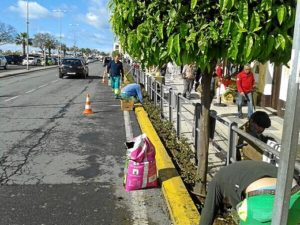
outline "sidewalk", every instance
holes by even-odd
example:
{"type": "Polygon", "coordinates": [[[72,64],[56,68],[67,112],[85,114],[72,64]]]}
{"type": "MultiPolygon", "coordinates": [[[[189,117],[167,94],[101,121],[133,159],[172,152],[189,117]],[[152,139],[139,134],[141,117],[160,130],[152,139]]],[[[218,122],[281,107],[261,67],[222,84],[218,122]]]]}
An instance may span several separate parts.
{"type": "Polygon", "coordinates": [[[49,69],[58,68],[58,66],[56,65],[52,66],[42,67],[36,67],[28,69],[30,70],[25,69],[15,70],[8,70],[4,72],[0,73],[0,78],[5,77],[13,76],[18,75],[24,74],[32,72],[44,70],[49,69]]]}
{"type": "MultiPolygon", "coordinates": [[[[209,162],[208,166],[210,171],[209,172],[208,181],[214,176],[215,172],[219,170],[219,168],[225,165],[225,160],[224,162],[226,152],[222,150],[228,148],[228,126],[225,125],[218,121],[217,121],[213,140],[210,144],[209,151],[209,162]]],[[[237,116],[237,108],[236,104],[228,104],[224,107],[214,105],[214,103],[218,103],[218,99],[214,98],[211,105],[211,109],[216,111],[217,115],[229,123],[234,122],[240,126],[247,122],[247,116],[243,119],[239,119],[237,116]]],[[[283,126],[283,118],[277,116],[273,114],[274,109],[263,107],[256,106],[256,110],[263,111],[269,114],[271,121],[271,127],[265,130],[263,134],[273,138],[279,143],[281,143],[282,130],[283,126]]],[[[165,83],[168,88],[171,87],[174,91],[178,93],[182,93],[184,88],[183,83],[183,78],[179,75],[173,75],[167,74],[165,79],[165,83]]],[[[187,123],[183,123],[182,128],[183,129],[182,133],[185,133],[187,138],[191,140],[192,133],[191,135],[192,126],[187,123]]],[[[194,91],[194,88],[191,95],[191,102],[195,103],[200,102],[200,94],[194,91]]],[[[247,105],[243,109],[243,114],[246,115],[247,113],[247,105]]]]}

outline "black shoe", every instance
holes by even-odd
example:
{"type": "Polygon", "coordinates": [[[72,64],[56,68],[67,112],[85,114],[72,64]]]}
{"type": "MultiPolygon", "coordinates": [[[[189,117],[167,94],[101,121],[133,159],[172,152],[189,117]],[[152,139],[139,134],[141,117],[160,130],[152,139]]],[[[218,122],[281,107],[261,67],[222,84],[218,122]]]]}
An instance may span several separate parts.
{"type": "Polygon", "coordinates": [[[240,119],[243,119],[244,118],[243,115],[238,115],[239,120],[240,119]]]}

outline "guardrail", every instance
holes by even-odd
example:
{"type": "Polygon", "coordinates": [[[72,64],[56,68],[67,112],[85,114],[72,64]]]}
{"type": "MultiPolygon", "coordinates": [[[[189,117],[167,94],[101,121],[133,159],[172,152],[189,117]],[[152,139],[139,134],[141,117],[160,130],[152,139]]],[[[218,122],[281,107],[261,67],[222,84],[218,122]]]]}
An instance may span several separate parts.
{"type": "MultiPolygon", "coordinates": [[[[200,134],[200,127],[201,103],[195,103],[185,98],[179,93],[168,87],[151,75],[146,73],[147,72],[137,69],[132,69],[132,75],[137,83],[143,83],[150,99],[155,103],[153,104],[161,109],[161,118],[168,120],[174,124],[176,132],[178,138],[183,137],[187,138],[190,142],[190,145],[195,154],[195,161],[197,165],[197,154],[200,148],[199,138],[200,134]]],[[[255,143],[257,147],[269,155],[273,164],[279,163],[279,152],[275,149],[244,131],[244,130],[238,128],[236,123],[227,121],[217,115],[216,111],[212,110],[211,109],[210,114],[212,129],[210,135],[211,141],[214,138],[216,122],[227,127],[227,145],[223,146],[218,146],[223,153],[225,153],[226,165],[236,161],[237,141],[239,135],[247,141],[255,143]]],[[[300,174],[300,163],[296,161],[295,168],[300,174]]]]}

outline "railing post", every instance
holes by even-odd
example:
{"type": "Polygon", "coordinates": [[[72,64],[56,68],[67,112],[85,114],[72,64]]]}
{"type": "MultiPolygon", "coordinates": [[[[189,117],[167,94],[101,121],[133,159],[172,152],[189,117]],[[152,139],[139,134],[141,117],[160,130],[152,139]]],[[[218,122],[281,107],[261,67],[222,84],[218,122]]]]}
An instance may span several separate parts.
{"type": "Polygon", "coordinates": [[[235,127],[237,127],[237,123],[233,122],[231,122],[229,126],[229,130],[228,147],[227,160],[226,165],[227,165],[231,164],[231,160],[232,158],[235,162],[236,160],[236,142],[237,136],[236,132],[234,132],[232,128],[235,127]]]}
{"type": "Polygon", "coordinates": [[[177,111],[176,109],[177,115],[176,114],[177,121],[177,125],[176,123],[177,127],[176,125],[177,128],[176,133],[177,133],[177,137],[180,138],[181,128],[181,98],[180,100],[181,93],[178,93],[177,97],[176,95],[177,111]]]}
{"type": "Polygon", "coordinates": [[[140,74],[140,70],[136,70],[136,67],[134,71],[134,72],[137,82],[137,83],[141,83],[140,74]]]}
{"type": "Polygon", "coordinates": [[[158,97],[157,88],[157,83],[158,83],[155,79],[154,77],[154,105],[157,106],[157,95],[158,97]]]}
{"type": "Polygon", "coordinates": [[[194,134],[195,152],[195,165],[198,165],[198,154],[200,150],[200,143],[199,139],[200,135],[200,117],[202,108],[200,103],[196,103],[194,113],[195,119],[194,132],[195,136],[194,134]]]}
{"type": "Polygon", "coordinates": [[[171,122],[172,124],[173,119],[173,115],[172,100],[172,88],[169,88],[168,102],[169,112],[169,122],[171,122]]]}
{"type": "Polygon", "coordinates": [[[214,138],[215,129],[216,123],[216,118],[217,112],[214,110],[210,110],[210,114],[209,112],[210,116],[209,118],[210,124],[210,132],[209,136],[212,141],[214,138]]]}
{"type": "Polygon", "coordinates": [[[147,79],[148,93],[149,96],[151,101],[152,101],[152,97],[151,86],[151,78],[148,74],[147,76],[147,79]]]}
{"type": "Polygon", "coordinates": [[[160,101],[161,116],[163,119],[164,117],[164,89],[163,84],[160,84],[160,91],[161,89],[160,94],[161,94],[160,101]]]}

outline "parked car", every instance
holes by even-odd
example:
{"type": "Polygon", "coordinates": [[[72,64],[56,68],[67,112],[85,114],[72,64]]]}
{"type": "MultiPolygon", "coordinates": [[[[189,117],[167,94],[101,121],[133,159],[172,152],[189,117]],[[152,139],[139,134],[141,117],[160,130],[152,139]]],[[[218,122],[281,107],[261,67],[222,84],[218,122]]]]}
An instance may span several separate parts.
{"type": "MultiPolygon", "coordinates": [[[[37,57],[28,57],[28,65],[41,65],[41,59],[37,57]]],[[[22,64],[23,65],[27,65],[27,58],[24,58],[22,64]]]]}
{"type": "MultiPolygon", "coordinates": [[[[52,57],[47,57],[47,65],[53,65],[57,64],[56,60],[52,57]]],[[[41,58],[41,65],[44,65],[45,63],[45,62],[44,58],[41,58]]]]}
{"type": "Polygon", "coordinates": [[[92,57],[88,57],[87,61],[85,62],[90,63],[91,63],[95,61],[96,60],[92,57]]]}
{"type": "Polygon", "coordinates": [[[62,77],[66,75],[69,76],[76,76],[78,75],[84,78],[87,78],[89,74],[89,70],[87,64],[82,59],[78,58],[64,58],[61,63],[60,67],[59,68],[59,78],[64,78],[62,77]]]}
{"type": "Polygon", "coordinates": [[[2,68],[7,69],[7,61],[5,57],[1,55],[0,56],[0,67],[4,67],[2,68]]]}
{"type": "Polygon", "coordinates": [[[8,65],[9,64],[17,64],[17,65],[21,64],[24,58],[23,56],[17,55],[7,55],[5,56],[7,60],[8,65]]]}

